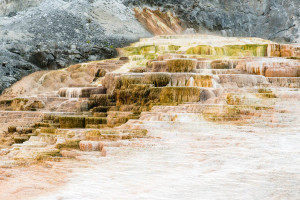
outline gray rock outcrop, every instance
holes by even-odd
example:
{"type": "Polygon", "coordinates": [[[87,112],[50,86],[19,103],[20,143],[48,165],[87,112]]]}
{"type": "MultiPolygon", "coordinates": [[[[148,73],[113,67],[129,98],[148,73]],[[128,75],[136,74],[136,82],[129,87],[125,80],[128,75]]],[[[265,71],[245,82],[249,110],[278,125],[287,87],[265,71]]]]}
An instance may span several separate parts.
{"type": "Polygon", "coordinates": [[[280,42],[300,42],[300,15],[299,0],[221,0],[25,0],[0,0],[0,93],[6,88],[24,76],[37,70],[44,70],[62,68],[74,63],[110,58],[116,55],[115,47],[122,47],[143,37],[151,37],[150,33],[135,19],[133,10],[135,6],[158,8],[172,11],[183,20],[191,32],[210,33],[220,34],[224,36],[243,36],[260,37],[280,42]]]}
{"type": "Polygon", "coordinates": [[[193,28],[199,33],[213,32],[227,36],[239,36],[260,37],[280,42],[288,42],[292,43],[296,42],[300,42],[300,4],[299,0],[225,0],[126,0],[125,4],[133,6],[143,6],[147,5],[151,7],[158,7],[162,10],[173,10],[181,19],[185,21],[189,28],[193,28]]]}
{"type": "Polygon", "coordinates": [[[31,0],[27,1],[19,0],[0,0],[0,93],[7,87],[24,76],[37,70],[49,70],[65,67],[74,63],[111,58],[116,56],[116,47],[121,47],[137,40],[141,37],[147,37],[151,36],[135,18],[133,11],[118,0],[113,1],[107,0],[31,0]]]}
{"type": "Polygon", "coordinates": [[[42,0],[5,0],[0,0],[0,17],[7,16],[13,16],[17,14],[19,12],[27,9],[27,8],[39,5],[42,1],[42,0]]]}

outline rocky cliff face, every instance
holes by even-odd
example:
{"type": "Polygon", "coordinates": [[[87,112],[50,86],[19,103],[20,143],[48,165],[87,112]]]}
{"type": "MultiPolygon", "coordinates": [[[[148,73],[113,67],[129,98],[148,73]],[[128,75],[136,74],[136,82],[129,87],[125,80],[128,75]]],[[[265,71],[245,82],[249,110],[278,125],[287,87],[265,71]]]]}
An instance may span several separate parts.
{"type": "Polygon", "coordinates": [[[161,31],[161,27],[156,26],[164,22],[169,32],[181,33],[181,22],[177,20],[177,15],[183,23],[183,27],[193,28],[196,32],[205,33],[216,33],[225,36],[250,36],[261,37],[282,42],[299,42],[299,24],[300,13],[298,0],[288,0],[283,2],[278,0],[262,0],[258,1],[250,0],[241,1],[207,0],[118,0],[111,1],[107,0],[29,0],[25,1],[17,0],[0,0],[0,93],[6,88],[24,76],[38,70],[57,69],[76,63],[109,58],[116,56],[115,48],[123,46],[137,40],[142,37],[148,37],[161,31]],[[147,7],[158,8],[162,11],[172,11],[164,14],[148,10],[152,17],[150,21],[146,13],[133,12],[136,7],[143,8],[147,7]],[[164,21],[171,16],[172,19],[176,19],[174,24],[164,21]],[[157,22],[157,16],[161,19],[157,22]],[[148,32],[142,25],[148,28],[148,32]]]}
{"type": "Polygon", "coordinates": [[[121,1],[96,0],[92,1],[80,0],[32,0],[28,1],[8,0],[0,1],[0,93],[6,88],[24,76],[37,70],[54,69],[65,67],[73,63],[111,58],[116,56],[115,48],[125,45],[137,40],[141,37],[147,37],[151,36],[134,17],[134,11],[123,5],[121,1]]]}
{"type": "Polygon", "coordinates": [[[127,0],[126,5],[143,6],[147,5],[153,7],[159,7],[166,10],[172,10],[191,27],[200,32],[204,33],[207,31],[220,33],[225,36],[243,36],[260,37],[281,42],[299,42],[300,38],[299,34],[300,30],[300,17],[299,0],[288,0],[284,1],[278,0],[245,0],[241,1],[231,0],[127,0]]]}

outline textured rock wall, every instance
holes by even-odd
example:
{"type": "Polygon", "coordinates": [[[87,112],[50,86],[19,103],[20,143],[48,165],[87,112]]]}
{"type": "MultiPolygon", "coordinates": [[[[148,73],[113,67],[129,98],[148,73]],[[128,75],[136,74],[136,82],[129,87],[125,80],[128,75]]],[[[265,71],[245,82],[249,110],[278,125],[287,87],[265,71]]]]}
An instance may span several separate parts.
{"type": "Polygon", "coordinates": [[[145,28],[150,32],[156,35],[166,35],[181,34],[183,31],[183,27],[181,26],[181,22],[176,16],[175,17],[171,11],[166,12],[162,12],[159,10],[153,10],[146,8],[142,9],[136,8],[134,9],[136,18],[138,19],[140,23],[144,25],[145,28]]]}
{"type": "Polygon", "coordinates": [[[0,17],[5,16],[13,16],[17,14],[17,12],[25,10],[30,7],[39,5],[43,0],[0,0],[0,17]]]}
{"type": "Polygon", "coordinates": [[[164,10],[172,10],[191,27],[200,32],[217,32],[227,36],[248,36],[261,37],[282,42],[300,42],[299,34],[300,28],[300,17],[299,0],[245,0],[241,1],[231,0],[126,0],[127,5],[160,7],[164,10]]]}

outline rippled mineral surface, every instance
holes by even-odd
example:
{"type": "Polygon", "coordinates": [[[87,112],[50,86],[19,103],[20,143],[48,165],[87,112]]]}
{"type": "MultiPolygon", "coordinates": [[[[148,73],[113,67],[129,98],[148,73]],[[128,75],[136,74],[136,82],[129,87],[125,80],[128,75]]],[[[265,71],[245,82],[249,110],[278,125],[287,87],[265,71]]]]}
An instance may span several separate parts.
{"type": "Polygon", "coordinates": [[[95,161],[91,168],[81,169],[74,173],[66,185],[54,193],[37,199],[81,199],[85,198],[94,199],[213,199],[297,199],[299,194],[299,139],[299,129],[290,130],[280,129],[275,132],[271,129],[249,129],[249,127],[242,127],[216,126],[203,121],[194,123],[186,122],[164,128],[155,127],[152,133],[164,139],[154,146],[143,148],[112,149],[109,157],[104,160],[95,161]]]}
{"type": "Polygon", "coordinates": [[[0,188],[4,188],[0,193],[0,199],[35,199],[39,200],[80,199],[298,199],[300,192],[300,149],[299,145],[300,133],[300,46],[296,44],[280,44],[257,38],[239,38],[202,35],[172,35],[142,39],[138,42],[119,50],[120,58],[77,64],[61,70],[36,72],[24,78],[4,91],[0,99],[0,188]]]}

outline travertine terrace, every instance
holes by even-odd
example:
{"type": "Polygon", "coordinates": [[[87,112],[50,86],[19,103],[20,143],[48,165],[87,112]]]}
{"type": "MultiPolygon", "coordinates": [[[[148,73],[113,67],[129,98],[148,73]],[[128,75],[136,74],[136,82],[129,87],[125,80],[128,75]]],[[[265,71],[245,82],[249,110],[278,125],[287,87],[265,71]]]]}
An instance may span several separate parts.
{"type": "MultiPolygon", "coordinates": [[[[98,176],[103,181],[115,170],[130,174],[125,177],[121,174],[111,182],[116,183],[115,188],[108,188],[108,184],[95,179],[95,189],[98,184],[105,199],[116,198],[125,194],[127,198],[138,197],[142,198],[149,197],[175,198],[188,197],[193,200],[201,195],[207,199],[217,199],[222,195],[229,196],[233,193],[243,193],[240,199],[251,199],[256,192],[257,199],[296,199],[299,192],[299,146],[295,141],[299,141],[300,91],[300,45],[279,44],[258,38],[237,38],[202,35],[166,35],[145,39],[119,50],[120,57],[108,60],[78,64],[57,71],[42,71],[31,74],[4,91],[0,103],[0,167],[13,167],[49,161],[54,162],[66,159],[80,159],[83,153],[97,159],[92,166],[99,165],[92,176],[98,176]],[[163,191],[146,188],[147,181],[157,184],[163,191]],[[142,189],[133,194],[135,180],[142,189]],[[127,185],[129,193],[122,193],[121,186],[127,185]],[[153,175],[153,178],[142,173],[142,168],[153,175]],[[184,171],[190,179],[184,180],[184,171]],[[134,170],[124,171],[123,167],[127,167],[134,170]],[[140,176],[141,180],[134,179],[135,175],[140,176]],[[173,180],[181,180],[174,186],[173,180]],[[163,178],[167,173],[171,175],[163,178]]],[[[65,194],[72,199],[88,196],[88,189],[80,186],[80,182],[90,176],[86,170],[83,175],[73,178],[65,189],[53,195],[53,199],[65,194]],[[80,191],[77,196],[66,192],[77,187],[80,191]]]]}

